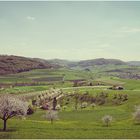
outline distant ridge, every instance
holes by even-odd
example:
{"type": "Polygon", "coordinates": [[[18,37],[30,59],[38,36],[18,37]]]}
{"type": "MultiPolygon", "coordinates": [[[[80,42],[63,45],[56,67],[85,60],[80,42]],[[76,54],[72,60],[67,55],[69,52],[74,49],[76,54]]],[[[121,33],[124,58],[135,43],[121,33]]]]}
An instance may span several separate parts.
{"type": "Polygon", "coordinates": [[[124,65],[127,63],[117,59],[109,59],[99,58],[97,59],[85,60],[78,62],[78,65],[82,67],[86,67],[96,65],[106,65],[110,64],[115,65],[124,65]]]}
{"type": "Polygon", "coordinates": [[[62,59],[51,59],[47,61],[51,63],[51,64],[58,65],[65,67],[73,67],[77,65],[77,62],[73,61],[66,60],[62,59]]]}
{"type": "Polygon", "coordinates": [[[109,59],[101,58],[88,60],[76,61],[72,61],[60,59],[51,59],[47,60],[38,58],[30,58],[18,56],[10,55],[0,55],[0,75],[11,74],[27,71],[29,71],[35,69],[45,69],[58,68],[62,67],[71,68],[76,67],[85,68],[94,66],[98,66],[107,65],[107,66],[112,65],[121,65],[140,66],[140,61],[135,61],[125,62],[118,59],[109,59]]]}
{"type": "Polygon", "coordinates": [[[140,61],[131,61],[127,62],[129,65],[136,66],[140,66],[140,61]]]}
{"type": "Polygon", "coordinates": [[[126,62],[116,59],[111,59],[100,58],[96,59],[85,60],[74,62],[76,61],[71,61],[59,59],[53,59],[48,61],[53,64],[57,64],[63,66],[70,67],[74,67],[78,66],[81,67],[85,67],[97,65],[106,65],[110,64],[115,65],[123,65],[127,64],[126,62]]]}

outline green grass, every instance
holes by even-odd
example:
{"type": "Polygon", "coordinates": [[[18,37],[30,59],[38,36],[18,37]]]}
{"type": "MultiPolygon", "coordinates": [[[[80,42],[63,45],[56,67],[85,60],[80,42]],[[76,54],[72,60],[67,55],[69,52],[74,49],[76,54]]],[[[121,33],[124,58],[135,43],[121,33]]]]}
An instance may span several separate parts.
{"type": "Polygon", "coordinates": [[[47,86],[22,86],[18,87],[19,86],[12,88],[7,88],[5,89],[0,91],[0,94],[4,93],[15,94],[28,93],[30,92],[41,91],[49,89],[49,87],[47,86]]]}
{"type": "MultiPolygon", "coordinates": [[[[138,91],[117,91],[122,93],[124,92],[127,93],[129,98],[127,102],[122,105],[114,106],[98,106],[93,109],[90,108],[76,111],[72,109],[64,111],[60,111],[58,115],[59,116],[59,120],[54,122],[53,126],[46,120],[43,117],[46,111],[38,109],[33,115],[27,116],[26,120],[12,119],[8,121],[8,131],[6,132],[0,132],[0,138],[54,138],[106,138],[140,138],[140,132],[139,134],[140,125],[138,125],[134,124],[132,118],[132,114],[134,111],[134,105],[136,105],[140,104],[140,92],[138,91]],[[101,118],[107,114],[112,115],[113,117],[113,121],[110,127],[106,127],[102,125],[101,118]]],[[[107,91],[110,92],[110,96],[114,94],[116,91],[107,91]]],[[[94,94],[93,90],[90,89],[91,94],[94,94]]],[[[2,127],[2,121],[0,121],[0,127],[2,127]]]]}
{"type": "MultiPolygon", "coordinates": [[[[64,68],[62,69],[53,69],[55,70],[51,69],[52,70],[48,69],[38,69],[26,72],[19,73],[15,74],[6,75],[4,76],[0,76],[0,83],[10,84],[19,83],[29,83],[33,82],[37,83],[37,81],[39,85],[44,85],[44,84],[46,85],[52,81],[48,81],[50,77],[60,77],[60,80],[53,81],[51,82],[56,84],[55,85],[59,82],[59,86],[61,81],[62,83],[61,76],[62,78],[65,74],[65,78],[64,79],[66,83],[69,83],[70,80],[83,79],[88,80],[90,76],[90,74],[84,71],[80,70],[81,71],[77,70],[72,70],[64,68]]],[[[65,86],[63,85],[62,85],[60,86],[65,86]]],[[[72,85],[72,82],[71,83],[72,85]]]]}
{"type": "MultiPolygon", "coordinates": [[[[102,92],[108,92],[110,100],[114,94],[128,94],[128,100],[121,105],[117,105],[107,104],[100,106],[96,106],[93,110],[90,106],[85,109],[80,109],[77,111],[73,110],[74,102],[71,103],[65,111],[61,110],[58,115],[60,120],[55,121],[53,125],[42,117],[45,113],[45,111],[39,109],[32,115],[27,116],[26,120],[22,120],[15,118],[8,121],[8,131],[6,132],[0,131],[0,139],[23,138],[21,139],[28,138],[33,139],[44,138],[73,138],[71,139],[78,138],[100,138],[104,139],[104,138],[108,139],[119,138],[119,139],[124,138],[140,138],[139,129],[140,131],[140,125],[135,125],[132,119],[132,114],[134,111],[134,105],[140,105],[140,80],[131,80],[121,79],[116,77],[112,77],[108,76],[103,73],[101,78],[96,78],[96,74],[98,75],[99,70],[95,68],[95,71],[93,71],[94,78],[93,82],[101,82],[105,84],[110,86],[115,84],[124,86],[125,90],[108,90],[107,87],[98,87],[94,88],[82,87],[77,89],[80,94],[84,94],[88,90],[89,94],[96,95],[102,92]],[[103,116],[108,114],[113,116],[113,121],[110,127],[106,127],[102,125],[101,119],[103,116]]],[[[0,91],[0,93],[9,93],[16,94],[27,93],[46,90],[51,87],[56,87],[63,88],[72,87],[73,84],[68,80],[83,79],[89,80],[91,73],[86,72],[84,71],[63,69],[53,70],[44,69],[46,70],[35,70],[27,72],[5,76],[1,76],[0,82],[5,83],[24,82],[31,82],[33,78],[56,77],[61,76],[65,74],[66,75],[65,79],[66,81],[64,84],[60,81],[52,82],[52,85],[48,85],[44,86],[45,85],[35,86],[28,86],[9,88],[0,91]]],[[[76,89],[70,88],[68,89],[64,89],[65,94],[76,89]]],[[[3,123],[0,119],[0,128],[2,128],[3,123]]],[[[112,69],[115,67],[113,66],[110,68],[112,69]]],[[[107,70],[109,68],[104,68],[107,70]]]]}
{"type": "Polygon", "coordinates": [[[103,77],[95,80],[100,81],[107,84],[112,85],[122,85],[126,82],[120,81],[120,80],[113,77],[114,78],[110,77],[103,77]]]}
{"type": "Polygon", "coordinates": [[[25,72],[17,74],[16,75],[20,77],[21,76],[22,76],[26,77],[30,79],[34,78],[49,77],[53,77],[57,76],[56,77],[60,76],[60,77],[64,75],[65,73],[65,80],[72,80],[76,79],[87,78],[88,76],[86,75],[87,73],[83,71],[78,72],[80,71],[78,70],[72,70],[64,68],[60,69],[56,69],[58,70],[54,69],[55,70],[51,69],[52,70],[48,69],[40,69],[34,70],[27,72],[25,72]]]}
{"type": "Polygon", "coordinates": [[[112,111],[113,107],[112,109],[108,108],[100,108],[100,110],[86,111],[80,111],[76,112],[76,111],[67,112],[63,112],[59,113],[59,116],[60,120],[51,125],[50,122],[43,120],[41,117],[45,112],[40,113],[39,115],[36,113],[33,118],[32,118],[25,120],[17,120],[13,119],[8,122],[8,128],[9,132],[0,132],[1,133],[0,138],[140,138],[139,129],[140,129],[140,125],[135,125],[131,119],[131,115],[129,113],[125,113],[124,110],[120,110],[115,108],[113,109],[116,109],[116,113],[112,111]],[[114,121],[110,127],[106,127],[102,125],[101,118],[101,117],[106,114],[110,114],[114,117],[114,121]]]}
{"type": "Polygon", "coordinates": [[[138,90],[139,89],[140,91],[140,80],[128,79],[120,79],[120,81],[125,82],[124,87],[127,89],[134,90],[138,90]]]}

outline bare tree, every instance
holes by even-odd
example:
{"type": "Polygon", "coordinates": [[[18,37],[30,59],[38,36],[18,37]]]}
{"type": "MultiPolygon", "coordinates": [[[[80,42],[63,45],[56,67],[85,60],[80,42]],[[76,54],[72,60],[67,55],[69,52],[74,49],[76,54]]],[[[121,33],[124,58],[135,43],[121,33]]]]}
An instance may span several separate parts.
{"type": "Polygon", "coordinates": [[[11,96],[13,95],[4,94],[6,95],[0,95],[0,119],[2,119],[4,123],[3,124],[3,131],[6,131],[6,128],[7,120],[15,116],[25,116],[27,113],[28,108],[28,104],[25,102],[21,100],[16,96],[11,96]]]}

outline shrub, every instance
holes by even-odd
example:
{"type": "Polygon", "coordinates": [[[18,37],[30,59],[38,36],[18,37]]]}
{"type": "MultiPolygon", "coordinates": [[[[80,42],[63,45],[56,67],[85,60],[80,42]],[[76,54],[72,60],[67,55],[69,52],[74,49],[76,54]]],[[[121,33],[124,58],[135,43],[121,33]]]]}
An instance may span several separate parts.
{"type": "Polygon", "coordinates": [[[67,108],[67,106],[63,106],[63,110],[66,110],[67,108]]]}
{"type": "Polygon", "coordinates": [[[112,101],[114,105],[121,105],[122,103],[122,101],[118,99],[116,99],[112,101]]]}
{"type": "Polygon", "coordinates": [[[96,97],[91,97],[91,103],[95,103],[96,101],[96,97]]]}
{"type": "Polygon", "coordinates": [[[95,102],[94,104],[93,102],[91,105],[92,108],[95,108],[96,106],[95,102]]]}
{"type": "Polygon", "coordinates": [[[100,97],[98,100],[98,105],[101,105],[105,104],[106,100],[105,99],[100,97]]]}
{"type": "Polygon", "coordinates": [[[124,99],[122,100],[124,101],[128,100],[128,96],[129,95],[125,94],[123,96],[124,99]]]}
{"type": "Polygon", "coordinates": [[[118,94],[120,101],[123,97],[123,95],[122,94],[118,94]]]}
{"type": "Polygon", "coordinates": [[[140,105],[136,105],[138,106],[135,106],[135,110],[140,110],[140,105]]]}
{"type": "Polygon", "coordinates": [[[106,126],[107,126],[108,128],[109,124],[111,124],[112,120],[112,116],[108,115],[105,115],[102,119],[102,121],[105,125],[106,126]]]}
{"type": "Polygon", "coordinates": [[[56,107],[56,110],[60,110],[61,108],[62,107],[58,104],[56,107]]]}
{"type": "Polygon", "coordinates": [[[85,108],[89,105],[88,104],[87,102],[83,102],[81,105],[81,108],[85,108]]]}
{"type": "Polygon", "coordinates": [[[37,100],[35,99],[32,100],[32,105],[36,105],[37,100]]]}
{"type": "Polygon", "coordinates": [[[36,108],[34,106],[30,105],[29,106],[27,111],[27,115],[29,115],[33,114],[36,110],[36,108]]]}
{"type": "Polygon", "coordinates": [[[117,97],[117,94],[114,94],[113,100],[114,99],[118,98],[117,97]]]}
{"type": "Polygon", "coordinates": [[[40,108],[44,110],[49,110],[50,106],[50,105],[46,103],[47,104],[43,104],[40,108]]]}

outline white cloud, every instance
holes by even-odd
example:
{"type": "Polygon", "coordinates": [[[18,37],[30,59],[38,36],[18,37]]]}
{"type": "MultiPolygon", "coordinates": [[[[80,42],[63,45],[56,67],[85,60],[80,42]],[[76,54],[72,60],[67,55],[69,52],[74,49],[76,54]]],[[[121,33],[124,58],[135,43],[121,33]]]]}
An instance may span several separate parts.
{"type": "Polygon", "coordinates": [[[27,16],[26,19],[29,20],[35,20],[36,18],[32,16],[27,16]]]}
{"type": "Polygon", "coordinates": [[[126,27],[122,27],[120,31],[118,32],[127,33],[136,33],[140,32],[140,28],[134,28],[126,27]]]}
{"type": "Polygon", "coordinates": [[[111,47],[110,46],[110,44],[99,44],[99,47],[104,49],[105,48],[111,47]]]}

